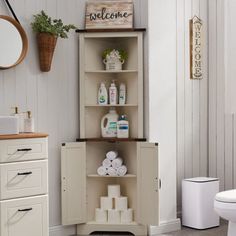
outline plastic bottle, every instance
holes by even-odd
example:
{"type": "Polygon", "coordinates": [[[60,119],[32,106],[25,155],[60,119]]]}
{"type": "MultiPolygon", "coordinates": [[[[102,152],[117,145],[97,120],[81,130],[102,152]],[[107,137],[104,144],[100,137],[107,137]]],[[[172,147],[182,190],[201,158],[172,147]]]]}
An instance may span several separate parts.
{"type": "Polygon", "coordinates": [[[116,105],[117,103],[117,90],[114,80],[113,80],[109,88],[109,103],[112,105],[116,105]]]}
{"type": "Polygon", "coordinates": [[[98,104],[100,105],[104,105],[108,104],[108,95],[107,90],[105,86],[104,82],[101,82],[100,87],[98,91],[98,104]]]}
{"type": "Polygon", "coordinates": [[[110,108],[109,113],[104,116],[101,121],[101,129],[102,137],[117,137],[117,126],[118,118],[119,116],[114,108],[110,108]]]}
{"type": "Polygon", "coordinates": [[[12,107],[13,110],[14,108],[14,113],[11,115],[14,116],[16,119],[17,117],[16,122],[16,133],[19,134],[20,130],[20,116],[18,111],[18,107],[12,107]]]}
{"type": "Polygon", "coordinates": [[[118,122],[117,123],[117,137],[120,138],[128,138],[129,136],[129,123],[125,115],[121,115],[118,122]]]}
{"type": "Polygon", "coordinates": [[[124,105],[126,102],[126,85],[123,83],[121,83],[119,89],[119,103],[120,105],[124,105]]]}

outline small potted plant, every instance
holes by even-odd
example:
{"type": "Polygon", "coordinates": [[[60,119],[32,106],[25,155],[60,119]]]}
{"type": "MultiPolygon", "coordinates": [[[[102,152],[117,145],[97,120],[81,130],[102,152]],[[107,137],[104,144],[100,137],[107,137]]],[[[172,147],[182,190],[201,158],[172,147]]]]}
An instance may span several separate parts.
{"type": "Polygon", "coordinates": [[[68,37],[67,33],[72,29],[76,29],[75,25],[70,24],[68,25],[64,25],[61,19],[54,19],[52,20],[43,10],[38,14],[33,16],[34,20],[31,24],[33,31],[37,33],[37,39],[39,55],[40,67],[41,71],[46,72],[50,71],[54,50],[57,42],[57,37],[66,38],[68,37]]]}
{"type": "Polygon", "coordinates": [[[111,48],[104,50],[102,55],[103,61],[106,67],[106,70],[122,70],[122,66],[127,58],[128,58],[128,55],[126,51],[122,49],[109,49],[111,48]]]}

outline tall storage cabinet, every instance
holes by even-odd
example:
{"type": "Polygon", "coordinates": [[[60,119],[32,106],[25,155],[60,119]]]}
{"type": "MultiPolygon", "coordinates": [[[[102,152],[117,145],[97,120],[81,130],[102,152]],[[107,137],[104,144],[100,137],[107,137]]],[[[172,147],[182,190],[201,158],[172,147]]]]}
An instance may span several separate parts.
{"type": "Polygon", "coordinates": [[[79,32],[80,46],[80,138],[75,142],[63,144],[61,152],[62,181],[62,221],[63,225],[77,224],[77,235],[86,235],[96,231],[110,231],[130,232],[136,235],[147,235],[149,225],[159,225],[159,200],[158,151],[158,145],[154,143],[147,143],[143,136],[143,32],[134,30],[127,32],[79,32]],[[100,196],[107,196],[107,186],[110,184],[119,184],[121,187],[121,194],[128,197],[129,205],[134,211],[133,222],[125,224],[117,224],[101,223],[95,222],[95,209],[100,207],[100,196]],[[119,115],[126,114],[128,118],[130,126],[130,138],[126,139],[108,138],[101,138],[101,119],[108,112],[110,107],[115,107],[119,115]],[[97,104],[97,93],[99,86],[102,81],[109,85],[115,78],[117,85],[121,82],[125,83],[127,88],[127,101],[125,105],[104,105],[102,106],[97,104]],[[123,159],[127,167],[128,171],[126,175],[122,177],[112,176],[101,176],[97,175],[97,168],[101,165],[106,153],[111,150],[116,150],[123,159]],[[108,48],[120,48],[128,51],[128,59],[125,63],[122,71],[106,71],[102,62],[101,56],[103,51],[108,48]]]}

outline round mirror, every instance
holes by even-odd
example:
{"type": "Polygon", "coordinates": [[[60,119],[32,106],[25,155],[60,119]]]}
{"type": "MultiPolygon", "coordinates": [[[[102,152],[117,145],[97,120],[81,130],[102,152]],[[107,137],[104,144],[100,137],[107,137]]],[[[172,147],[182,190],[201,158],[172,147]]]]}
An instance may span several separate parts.
{"type": "Polygon", "coordinates": [[[28,48],[28,42],[26,34],[24,30],[20,24],[15,20],[12,17],[0,15],[0,33],[1,37],[0,50],[0,69],[7,69],[17,65],[25,58],[28,48]]]}

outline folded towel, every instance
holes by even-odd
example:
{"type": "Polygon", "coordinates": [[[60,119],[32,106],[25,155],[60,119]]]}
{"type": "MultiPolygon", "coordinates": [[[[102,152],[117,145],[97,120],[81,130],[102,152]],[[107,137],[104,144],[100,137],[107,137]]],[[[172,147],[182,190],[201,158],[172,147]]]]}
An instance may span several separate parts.
{"type": "Polygon", "coordinates": [[[107,171],[109,176],[117,176],[117,170],[115,168],[111,167],[109,167],[107,171]]]}
{"type": "Polygon", "coordinates": [[[123,162],[122,158],[119,157],[117,158],[116,159],[112,161],[112,166],[113,168],[117,169],[122,166],[123,162]]]}
{"type": "Polygon", "coordinates": [[[111,166],[112,164],[111,160],[110,160],[106,158],[106,159],[103,160],[102,165],[107,168],[111,166]]]}
{"type": "Polygon", "coordinates": [[[118,156],[118,152],[114,151],[109,151],[108,153],[107,151],[106,158],[112,161],[113,160],[117,158],[118,156]]]}
{"type": "Polygon", "coordinates": [[[100,166],[97,170],[98,175],[103,176],[107,175],[108,173],[108,171],[106,167],[102,166],[100,166]]]}
{"type": "Polygon", "coordinates": [[[117,168],[117,175],[120,176],[124,176],[127,172],[127,167],[124,165],[120,166],[122,167],[117,168]]]}

